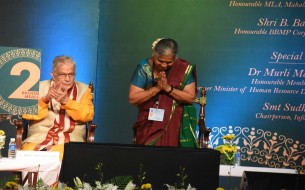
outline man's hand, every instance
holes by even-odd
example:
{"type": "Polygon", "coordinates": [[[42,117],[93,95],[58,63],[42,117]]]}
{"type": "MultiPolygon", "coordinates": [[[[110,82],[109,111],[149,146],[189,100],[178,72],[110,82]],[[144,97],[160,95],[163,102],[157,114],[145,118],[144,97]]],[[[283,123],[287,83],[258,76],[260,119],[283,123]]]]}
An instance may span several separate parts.
{"type": "Polygon", "coordinates": [[[64,88],[62,88],[64,87],[60,84],[58,88],[54,91],[54,99],[59,102],[63,105],[65,105],[67,103],[68,99],[68,92],[67,94],[68,89],[64,88]]]}
{"type": "Polygon", "coordinates": [[[68,100],[68,96],[67,93],[68,89],[64,89],[62,88],[63,86],[59,83],[55,83],[50,87],[48,92],[46,96],[43,97],[43,101],[46,103],[47,103],[53,99],[54,99],[64,105],[66,104],[68,100]]]}
{"type": "Polygon", "coordinates": [[[55,83],[51,86],[50,87],[47,94],[42,98],[44,99],[42,99],[44,103],[48,104],[51,100],[52,99],[54,98],[55,94],[55,93],[57,90],[59,86],[60,85],[55,83]]]}

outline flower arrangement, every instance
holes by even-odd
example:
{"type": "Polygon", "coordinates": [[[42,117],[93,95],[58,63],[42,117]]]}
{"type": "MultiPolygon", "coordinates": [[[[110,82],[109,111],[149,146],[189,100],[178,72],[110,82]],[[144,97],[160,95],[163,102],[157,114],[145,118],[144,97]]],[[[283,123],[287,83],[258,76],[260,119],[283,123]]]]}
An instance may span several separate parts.
{"type": "MultiPolygon", "coordinates": [[[[90,190],[94,189],[99,190],[115,190],[119,189],[130,190],[134,190],[136,187],[135,183],[134,185],[131,176],[117,176],[103,183],[104,177],[102,169],[103,165],[104,164],[100,163],[95,167],[95,171],[96,169],[99,176],[99,179],[95,181],[95,187],[93,187],[88,183],[83,181],[78,177],[77,177],[73,179],[75,187],[73,189],[82,190],[90,190]]],[[[61,189],[66,189],[64,190],[72,189],[71,187],[68,187],[64,184],[60,184],[61,189]]]]}
{"type": "MultiPolygon", "coordinates": [[[[80,190],[90,190],[94,189],[101,190],[115,190],[120,189],[119,186],[111,183],[106,183],[102,184],[101,181],[95,181],[96,187],[92,187],[89,183],[83,182],[79,179],[81,178],[75,177],[74,180],[75,189],[80,190]]],[[[125,190],[134,190],[136,186],[136,185],[132,183],[132,180],[130,180],[126,186],[122,188],[125,190]]],[[[60,188],[63,189],[67,190],[69,189],[73,189],[70,187],[65,187],[62,185],[64,188],[60,188]]]]}
{"type": "MultiPolygon", "coordinates": [[[[141,163],[138,178],[140,185],[139,187],[135,184],[134,184],[131,176],[118,176],[105,182],[106,183],[102,183],[103,179],[102,167],[103,163],[99,163],[96,168],[100,177],[99,181],[95,181],[96,187],[92,187],[89,183],[83,182],[78,177],[74,178],[74,182],[75,188],[73,189],[82,190],[116,190],[120,189],[129,190],[152,190],[152,185],[149,183],[143,183],[146,173],[143,169],[143,165],[141,163]],[[126,182],[128,182],[127,184],[126,186],[126,182]]],[[[180,171],[177,175],[181,183],[173,185],[165,184],[166,187],[167,185],[168,190],[196,190],[196,188],[192,187],[189,183],[186,188],[186,180],[187,176],[185,172],[185,168],[180,167],[180,171]]],[[[72,189],[72,188],[64,186],[64,184],[60,184],[61,188],[59,189],[63,189],[67,190],[72,189]]]]}
{"type": "MultiPolygon", "coordinates": [[[[14,176],[2,179],[0,179],[0,190],[15,190],[19,189],[28,190],[83,190],[117,190],[121,189],[128,190],[152,190],[152,185],[149,183],[143,183],[146,173],[143,169],[143,164],[140,165],[140,172],[138,176],[140,181],[142,184],[139,188],[135,183],[134,185],[131,176],[118,176],[103,183],[102,182],[103,175],[102,168],[103,164],[99,163],[95,168],[98,172],[100,179],[97,181],[95,181],[95,187],[92,187],[90,184],[83,181],[78,177],[73,178],[74,184],[74,188],[68,186],[64,183],[59,182],[56,187],[52,187],[45,184],[41,178],[38,179],[37,184],[35,188],[26,186],[22,186],[17,183],[19,180],[18,176],[14,176]],[[127,180],[128,182],[126,186],[122,186],[127,180]],[[117,185],[120,184],[122,185],[117,185]]],[[[170,190],[196,190],[196,188],[192,187],[191,184],[186,185],[187,174],[185,172],[185,168],[180,167],[180,172],[175,175],[179,178],[179,183],[174,185],[164,184],[170,190]]],[[[219,187],[215,190],[224,190],[223,188],[219,187]]]]}
{"type": "MultiPolygon", "coordinates": [[[[180,184],[178,184],[180,185],[176,184],[173,186],[166,184],[165,184],[168,188],[168,190],[183,190],[185,189],[186,181],[187,176],[185,172],[185,168],[184,168],[180,166],[180,171],[177,175],[177,176],[180,180],[180,184]]],[[[187,185],[186,190],[196,190],[196,188],[193,188],[189,183],[188,186],[187,185]]]]}
{"type": "Polygon", "coordinates": [[[1,152],[4,147],[6,138],[5,133],[3,130],[0,130],[0,158],[2,158],[2,156],[1,152]]]}
{"type": "MultiPolygon", "coordinates": [[[[104,182],[104,176],[102,170],[103,163],[99,163],[95,168],[99,177],[95,182],[95,186],[92,186],[88,183],[82,180],[78,177],[73,178],[74,187],[70,187],[63,183],[58,181],[57,187],[51,187],[45,184],[41,178],[38,181],[35,190],[120,190],[118,189],[125,190],[153,190],[152,184],[148,183],[143,183],[146,178],[146,173],[143,169],[143,165],[140,164],[138,177],[137,182],[138,180],[139,185],[133,183],[133,180],[131,176],[117,176],[104,182]]],[[[164,184],[169,190],[196,190],[196,188],[192,187],[190,184],[186,185],[186,181],[187,177],[184,167],[180,167],[180,171],[177,175],[178,179],[179,179],[179,183],[175,183],[174,185],[164,184]]],[[[17,187],[17,189],[29,190],[33,188],[25,186],[24,187],[17,185],[14,181],[16,180],[11,180],[5,183],[10,184],[10,188],[14,182],[15,185],[14,188],[17,187]]],[[[1,185],[0,189],[1,190],[1,185]]]]}
{"type": "Polygon", "coordinates": [[[216,150],[220,151],[221,155],[220,164],[231,165],[235,164],[235,154],[237,151],[236,145],[233,142],[234,137],[235,139],[235,135],[233,134],[226,134],[228,135],[224,135],[222,138],[224,142],[224,144],[219,146],[215,147],[215,151],[216,150]]]}
{"type": "Polygon", "coordinates": [[[14,190],[18,189],[18,184],[16,182],[10,181],[8,182],[6,182],[3,189],[6,190],[14,190]]]}
{"type": "Polygon", "coordinates": [[[0,179],[0,190],[3,190],[16,189],[16,190],[21,188],[23,186],[18,185],[19,178],[18,175],[13,175],[11,176],[7,176],[3,178],[0,179]]]}

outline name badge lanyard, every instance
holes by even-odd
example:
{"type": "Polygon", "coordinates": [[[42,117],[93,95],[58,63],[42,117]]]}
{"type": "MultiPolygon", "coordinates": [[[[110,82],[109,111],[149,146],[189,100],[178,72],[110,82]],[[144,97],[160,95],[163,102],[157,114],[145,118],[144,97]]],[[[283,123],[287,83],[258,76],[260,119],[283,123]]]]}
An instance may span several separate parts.
{"type": "MultiPolygon", "coordinates": [[[[152,74],[152,78],[153,86],[156,86],[158,78],[155,79],[154,75],[154,71],[153,73],[155,64],[153,61],[152,74]]],[[[158,110],[159,102],[159,91],[154,97],[155,105],[156,103],[156,107],[158,110]]]]}

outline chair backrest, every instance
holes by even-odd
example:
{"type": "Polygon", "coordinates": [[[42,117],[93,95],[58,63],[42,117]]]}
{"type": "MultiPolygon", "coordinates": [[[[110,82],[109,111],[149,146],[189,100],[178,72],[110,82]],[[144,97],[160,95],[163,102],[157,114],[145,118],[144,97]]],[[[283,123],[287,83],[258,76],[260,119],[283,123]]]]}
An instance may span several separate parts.
{"type": "MultiPolygon", "coordinates": [[[[95,130],[97,126],[96,124],[95,124],[91,121],[89,121],[86,126],[86,133],[85,142],[92,143],[94,143],[94,136],[95,130]]],[[[89,85],[89,87],[91,90],[91,92],[94,99],[94,89],[93,82],[90,82],[89,85]]]]}
{"type": "MultiPolygon", "coordinates": [[[[17,150],[20,150],[22,146],[22,142],[27,136],[29,126],[29,122],[26,120],[17,120],[16,122],[15,120],[16,134],[16,144],[17,150]]],[[[94,143],[94,135],[97,125],[95,124],[91,121],[90,121],[86,123],[86,131],[84,139],[84,142],[93,143],[94,143]]],[[[89,87],[94,98],[94,87],[92,82],[90,82],[89,85],[89,87]]]]}

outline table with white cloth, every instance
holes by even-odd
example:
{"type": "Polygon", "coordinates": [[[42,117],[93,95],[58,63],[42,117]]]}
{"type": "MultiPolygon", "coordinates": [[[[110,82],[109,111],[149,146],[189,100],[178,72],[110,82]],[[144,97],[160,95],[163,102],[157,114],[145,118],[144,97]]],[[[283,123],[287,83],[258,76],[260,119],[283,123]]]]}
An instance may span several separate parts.
{"type": "Polygon", "coordinates": [[[242,166],[224,165],[220,165],[219,176],[225,176],[238,177],[242,177],[245,170],[246,171],[250,171],[263,172],[280,173],[284,173],[295,174],[298,172],[294,169],[278,168],[259,167],[242,166]]]}
{"type": "MultiPolygon", "coordinates": [[[[296,169],[281,168],[259,167],[244,166],[224,165],[220,165],[219,174],[220,187],[227,189],[238,189],[242,190],[249,189],[262,189],[260,188],[252,188],[254,187],[249,188],[249,183],[257,185],[261,185],[263,184],[268,186],[270,181],[275,181],[284,187],[290,187],[286,189],[291,189],[292,185],[286,181],[289,179],[291,181],[297,181],[294,179],[298,177],[296,169]],[[269,181],[266,185],[264,181],[269,181]]],[[[277,187],[268,188],[266,189],[282,189],[277,187]]]]}
{"type": "Polygon", "coordinates": [[[51,185],[57,182],[59,176],[61,164],[61,161],[56,161],[52,160],[52,161],[45,159],[47,160],[36,159],[38,160],[24,160],[8,158],[4,157],[0,159],[0,171],[6,171],[19,172],[28,173],[28,179],[27,181],[29,186],[36,186],[37,181],[40,177],[46,184],[51,185]]]}

